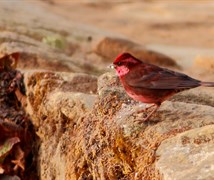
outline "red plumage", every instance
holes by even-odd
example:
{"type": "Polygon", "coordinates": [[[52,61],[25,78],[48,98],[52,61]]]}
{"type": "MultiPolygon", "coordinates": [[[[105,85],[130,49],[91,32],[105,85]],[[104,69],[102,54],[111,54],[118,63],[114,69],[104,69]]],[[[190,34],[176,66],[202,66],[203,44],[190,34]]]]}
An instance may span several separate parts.
{"type": "Polygon", "coordinates": [[[144,119],[144,121],[148,120],[155,111],[160,107],[161,103],[173,95],[184,90],[194,88],[200,86],[214,87],[214,82],[202,82],[186,75],[182,73],[177,72],[156,66],[151,64],[145,63],[128,53],[123,53],[117,57],[113,63],[121,82],[127,93],[131,97],[136,100],[146,103],[150,103],[155,104],[150,107],[156,106],[152,112],[144,119]]]}

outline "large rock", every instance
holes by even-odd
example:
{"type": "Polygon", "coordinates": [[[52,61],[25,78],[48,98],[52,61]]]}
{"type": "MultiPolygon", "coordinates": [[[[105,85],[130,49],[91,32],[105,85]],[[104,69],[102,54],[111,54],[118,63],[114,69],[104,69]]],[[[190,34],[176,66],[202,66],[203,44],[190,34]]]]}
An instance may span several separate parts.
{"type": "MultiPolygon", "coordinates": [[[[37,129],[37,133],[41,140],[40,144],[38,165],[41,179],[119,179],[123,178],[130,179],[159,179],[163,176],[165,180],[169,177],[179,177],[178,168],[170,166],[170,161],[166,160],[173,147],[181,147],[173,150],[178,151],[186,157],[191,157],[185,150],[186,146],[191,146],[192,138],[197,136],[198,132],[203,132],[201,148],[197,147],[197,152],[200,156],[196,154],[198,163],[192,168],[192,172],[199,170],[206,161],[209,164],[213,161],[204,160],[205,154],[212,156],[213,140],[206,141],[211,136],[214,113],[212,100],[213,96],[205,93],[200,94],[202,100],[204,95],[209,97],[210,101],[205,100],[198,103],[195,92],[187,91],[171,100],[164,102],[156,114],[147,122],[141,122],[142,118],[146,113],[142,114],[136,114],[136,111],[144,107],[146,105],[131,100],[125,93],[115,73],[108,73],[99,77],[98,82],[98,91],[94,90],[97,88],[97,81],[95,77],[90,75],[68,73],[62,74],[50,72],[25,73],[25,83],[27,87],[28,97],[28,105],[27,110],[31,115],[34,124],[37,129]],[[188,143],[179,145],[179,141],[173,139],[181,139],[184,135],[189,137],[188,143]],[[183,97],[190,96],[191,92],[194,100],[185,102],[183,97]],[[204,152],[206,145],[209,148],[204,152]],[[78,82],[74,80],[78,78],[78,82]]],[[[207,175],[204,171],[198,172],[202,178],[211,177],[212,172],[209,165],[207,175]]],[[[177,153],[170,156],[171,159],[176,158],[179,154],[177,153]]]]}
{"type": "Polygon", "coordinates": [[[214,163],[214,125],[210,125],[199,128],[197,128],[182,133],[174,137],[168,139],[162,142],[162,143],[156,152],[156,155],[159,157],[156,163],[156,167],[160,172],[163,176],[164,179],[171,180],[171,179],[176,180],[202,179],[210,180],[214,178],[213,161],[214,163]]]}
{"type": "Polygon", "coordinates": [[[96,97],[97,85],[97,81],[96,77],[84,74],[57,73],[45,71],[44,72],[38,71],[40,72],[25,72],[25,81],[28,99],[28,104],[26,111],[30,114],[34,125],[37,130],[37,134],[40,139],[39,144],[39,159],[38,163],[40,178],[43,179],[75,179],[76,176],[73,175],[69,178],[65,178],[71,175],[71,171],[68,169],[72,169],[74,161],[72,159],[70,151],[75,150],[79,150],[74,147],[69,147],[74,139],[75,141],[76,134],[74,134],[77,127],[79,127],[86,113],[92,110],[96,97]]]}
{"type": "MultiPolygon", "coordinates": [[[[42,69],[58,71],[77,72],[89,72],[93,73],[93,69],[96,70],[96,68],[92,68],[92,66],[88,63],[85,64],[84,61],[80,61],[78,57],[75,57],[74,54],[78,49],[78,45],[72,42],[67,42],[67,46],[60,48],[51,46],[48,42],[43,42],[45,41],[41,40],[47,37],[63,36],[61,35],[48,35],[48,33],[44,35],[41,34],[39,39],[35,38],[35,34],[31,35],[32,31],[25,35],[21,35],[16,32],[11,32],[8,30],[4,30],[6,31],[1,33],[0,38],[1,43],[0,46],[0,56],[3,56],[5,54],[10,54],[14,52],[19,52],[21,56],[19,60],[18,67],[22,69],[42,69]]],[[[61,37],[58,37],[59,42],[61,37]]],[[[1,27],[1,22],[0,25],[1,27]]]]}
{"type": "Polygon", "coordinates": [[[27,110],[33,118],[36,114],[36,117],[42,117],[42,119],[38,118],[35,119],[40,121],[36,123],[34,122],[36,126],[40,126],[43,122],[44,118],[48,118],[49,113],[55,116],[57,116],[64,111],[58,109],[60,108],[69,107],[73,107],[78,110],[80,108],[87,108],[91,109],[93,104],[91,101],[94,95],[97,91],[97,78],[91,75],[76,73],[77,74],[67,73],[57,73],[49,71],[29,71],[25,73],[25,83],[27,86],[28,105],[27,110]],[[82,105],[83,101],[87,105],[84,107],[82,105]],[[71,98],[71,101],[67,100],[71,98]],[[75,93],[75,95],[71,94],[75,93]],[[77,102],[74,101],[77,100],[77,102]]]}
{"type": "Polygon", "coordinates": [[[97,44],[94,48],[94,52],[112,61],[120,54],[124,52],[128,52],[132,54],[143,61],[146,62],[159,65],[165,66],[169,66],[178,67],[178,66],[174,60],[167,56],[157,52],[150,50],[146,49],[142,46],[138,44],[128,40],[120,38],[110,37],[105,37],[97,43],[97,44]]]}

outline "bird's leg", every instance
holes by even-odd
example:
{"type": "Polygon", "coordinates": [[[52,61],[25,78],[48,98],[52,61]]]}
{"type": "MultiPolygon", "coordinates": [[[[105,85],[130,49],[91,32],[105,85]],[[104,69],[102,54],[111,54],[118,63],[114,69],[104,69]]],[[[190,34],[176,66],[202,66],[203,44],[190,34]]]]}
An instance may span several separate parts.
{"type": "Polygon", "coordinates": [[[143,120],[139,120],[139,121],[144,122],[148,120],[149,120],[150,117],[157,111],[160,106],[160,103],[156,104],[151,105],[153,106],[149,106],[149,107],[142,110],[139,112],[143,112],[149,109],[150,109],[150,108],[155,106],[156,107],[152,110],[153,111],[149,113],[143,120]]]}
{"type": "Polygon", "coordinates": [[[137,112],[137,113],[141,113],[146,111],[151,108],[158,105],[154,104],[150,106],[145,108],[138,111],[137,112]]]}
{"type": "Polygon", "coordinates": [[[160,105],[155,104],[156,107],[151,111],[153,112],[151,112],[147,115],[145,119],[143,119],[143,121],[147,121],[158,109],[160,106],[160,105]]]}

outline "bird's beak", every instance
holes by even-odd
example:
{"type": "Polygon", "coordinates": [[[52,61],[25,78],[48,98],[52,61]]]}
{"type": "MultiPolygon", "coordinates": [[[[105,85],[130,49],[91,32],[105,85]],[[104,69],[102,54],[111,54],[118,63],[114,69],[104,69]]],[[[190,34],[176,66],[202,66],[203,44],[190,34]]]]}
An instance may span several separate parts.
{"type": "Polygon", "coordinates": [[[111,64],[107,66],[108,68],[113,69],[115,68],[114,64],[111,64]]]}

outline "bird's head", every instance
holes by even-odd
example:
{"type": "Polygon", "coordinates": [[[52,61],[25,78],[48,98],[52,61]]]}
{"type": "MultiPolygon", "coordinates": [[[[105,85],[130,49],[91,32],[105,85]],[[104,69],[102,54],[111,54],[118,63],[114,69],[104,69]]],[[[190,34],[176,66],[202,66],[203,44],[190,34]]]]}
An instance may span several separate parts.
{"type": "Polygon", "coordinates": [[[113,65],[116,70],[118,75],[121,76],[122,76],[128,73],[130,70],[131,69],[137,65],[141,64],[142,62],[128,53],[123,53],[121,54],[117,57],[113,63],[113,65]]]}

